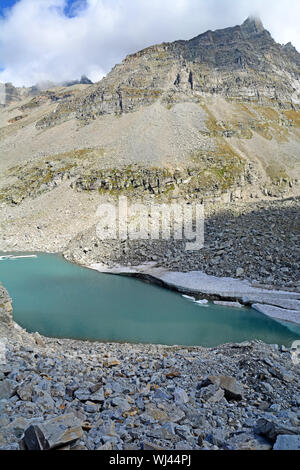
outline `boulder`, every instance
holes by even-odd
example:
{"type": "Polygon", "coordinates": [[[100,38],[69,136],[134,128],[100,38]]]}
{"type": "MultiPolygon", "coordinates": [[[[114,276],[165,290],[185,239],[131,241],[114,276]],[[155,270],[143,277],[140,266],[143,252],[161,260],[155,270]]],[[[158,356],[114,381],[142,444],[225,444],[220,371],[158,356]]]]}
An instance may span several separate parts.
{"type": "Polygon", "coordinates": [[[16,388],[16,384],[12,381],[8,379],[0,381],[0,400],[5,399],[9,399],[14,393],[16,388]]]}
{"type": "Polygon", "coordinates": [[[298,429],[288,424],[284,424],[276,420],[262,418],[258,420],[256,428],[256,432],[261,435],[265,436],[272,441],[275,442],[277,438],[277,436],[282,435],[296,435],[300,433],[300,429],[298,429]]]}
{"type": "Polygon", "coordinates": [[[156,451],[160,451],[164,450],[164,448],[157,445],[149,441],[143,441],[142,446],[144,451],[145,450],[156,451]]]}
{"type": "Polygon", "coordinates": [[[279,435],[277,438],[273,448],[273,450],[300,450],[300,435],[279,435]]]}
{"type": "Polygon", "coordinates": [[[104,400],[104,392],[103,387],[95,392],[90,396],[90,400],[96,403],[100,403],[103,404],[104,400]]]}
{"type": "Polygon", "coordinates": [[[69,414],[62,415],[39,424],[31,425],[25,430],[23,440],[28,450],[47,450],[62,447],[79,439],[83,436],[83,432],[81,423],[76,416],[71,413],[69,414]]]}
{"type": "Polygon", "coordinates": [[[180,404],[184,404],[188,402],[189,400],[189,398],[186,392],[182,389],[178,387],[177,387],[174,392],[174,395],[175,403],[180,404]]]}
{"type": "Polygon", "coordinates": [[[104,367],[111,368],[111,367],[119,365],[121,363],[115,358],[109,358],[108,360],[103,363],[104,367]]]}
{"type": "Polygon", "coordinates": [[[202,386],[212,384],[217,386],[224,390],[225,398],[229,400],[241,400],[243,396],[243,388],[241,384],[234,378],[229,376],[209,376],[202,386]]]}
{"type": "Polygon", "coordinates": [[[205,387],[203,387],[197,395],[199,398],[203,400],[211,403],[215,403],[219,401],[223,398],[224,398],[224,390],[215,385],[212,384],[205,387]]]}

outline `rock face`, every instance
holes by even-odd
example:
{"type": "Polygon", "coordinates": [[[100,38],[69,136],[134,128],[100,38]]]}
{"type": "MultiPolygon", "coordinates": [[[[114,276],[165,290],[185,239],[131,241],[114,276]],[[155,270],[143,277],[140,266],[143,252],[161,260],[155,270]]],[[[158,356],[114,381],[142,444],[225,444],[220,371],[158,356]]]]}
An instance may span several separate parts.
{"type": "Polygon", "coordinates": [[[188,41],[178,41],[153,46],[127,57],[122,64],[117,66],[82,99],[78,101],[66,103],[54,113],[37,124],[41,128],[61,122],[60,112],[64,111],[64,119],[68,119],[75,115],[78,120],[88,121],[100,115],[116,113],[120,114],[135,111],[140,107],[154,103],[159,98],[171,105],[188,97],[192,101],[204,95],[214,95],[219,94],[229,99],[260,102],[268,105],[272,101],[284,107],[299,106],[300,102],[300,54],[290,45],[282,46],[276,43],[260,21],[255,18],[248,18],[242,25],[215,31],[208,31],[188,41]],[[282,70],[285,70],[285,80],[282,80],[282,70]]]}
{"type": "Polygon", "coordinates": [[[165,193],[172,198],[182,194],[194,197],[219,197],[225,195],[229,200],[243,198],[243,192],[253,196],[282,197],[291,193],[299,193],[300,164],[299,159],[300,91],[299,54],[290,44],[285,46],[276,43],[256,18],[248,18],[242,25],[215,31],[208,31],[190,40],[156,45],[128,56],[101,81],[92,85],[85,76],[78,82],[71,82],[59,87],[41,91],[36,88],[20,91],[8,86],[8,104],[18,97],[23,100],[18,109],[7,106],[0,125],[0,150],[9,166],[22,160],[33,161],[38,165],[20,164],[11,168],[8,177],[17,176],[16,186],[0,180],[0,202],[20,204],[28,197],[34,198],[59,186],[68,178],[73,188],[80,191],[125,192],[132,195],[157,194],[165,193]],[[49,168],[49,163],[60,158],[63,168],[49,168]]]}
{"type": "Polygon", "coordinates": [[[14,87],[11,83],[4,83],[6,84],[1,84],[4,88],[3,92],[4,96],[3,95],[3,100],[0,101],[0,108],[1,110],[1,105],[5,106],[9,105],[14,102],[19,102],[23,100],[25,98],[30,98],[36,96],[39,92],[38,88],[33,87],[29,88],[21,87],[23,88],[18,87],[14,87]]]}
{"type": "Polygon", "coordinates": [[[80,84],[83,85],[92,85],[93,83],[86,75],[82,75],[80,80],[76,80],[65,82],[64,81],[63,86],[72,86],[80,84]]]}

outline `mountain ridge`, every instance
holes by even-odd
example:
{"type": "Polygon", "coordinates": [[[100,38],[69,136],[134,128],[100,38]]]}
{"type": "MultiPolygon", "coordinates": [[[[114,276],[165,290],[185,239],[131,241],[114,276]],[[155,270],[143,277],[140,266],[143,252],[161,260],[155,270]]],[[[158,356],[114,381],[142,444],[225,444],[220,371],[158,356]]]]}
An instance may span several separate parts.
{"type": "Polygon", "coordinates": [[[4,192],[4,200],[19,204],[31,194],[37,197],[40,193],[40,186],[49,191],[62,178],[69,178],[73,188],[82,191],[126,192],[126,188],[134,187],[137,192],[176,192],[185,193],[190,197],[207,196],[210,191],[214,197],[222,195],[231,198],[239,194],[277,196],[296,190],[299,179],[300,71],[297,64],[300,54],[290,45],[283,46],[276,43],[258,18],[249,18],[241,25],[203,33],[189,40],[155,45],[128,56],[97,84],[55,88],[7,108],[0,118],[0,147],[3,151],[2,167],[16,164],[22,175],[21,182],[4,192]],[[49,156],[56,171],[48,167],[49,156]],[[32,168],[37,160],[40,167],[32,168]],[[64,161],[72,156],[72,163],[64,161]],[[62,160],[62,164],[57,166],[57,159],[62,160]],[[121,175],[116,176],[116,170],[121,170],[121,175]],[[33,180],[28,184],[28,174],[33,180]],[[167,167],[167,181],[164,172],[167,167]],[[87,160],[91,166],[88,171],[87,160]],[[180,177],[176,173],[179,167],[180,177]]]}
{"type": "Polygon", "coordinates": [[[98,116],[115,113],[120,114],[135,111],[141,106],[145,106],[160,100],[169,105],[187,99],[197,102],[203,96],[221,95],[226,98],[236,100],[244,100],[266,104],[275,104],[282,108],[300,109],[300,55],[292,46],[283,46],[275,42],[268,31],[263,26],[260,20],[248,18],[242,25],[203,33],[189,40],[154,45],[126,57],[121,64],[117,64],[104,78],[78,99],[67,101],[53,113],[36,124],[38,128],[50,127],[73,117],[87,123],[98,116]]]}

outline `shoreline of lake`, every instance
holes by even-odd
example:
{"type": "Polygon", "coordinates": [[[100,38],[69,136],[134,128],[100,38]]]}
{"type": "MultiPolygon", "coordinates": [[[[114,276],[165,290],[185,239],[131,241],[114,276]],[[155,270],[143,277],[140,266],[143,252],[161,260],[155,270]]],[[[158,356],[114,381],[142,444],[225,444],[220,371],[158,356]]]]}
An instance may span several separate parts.
{"type": "Polygon", "coordinates": [[[69,262],[60,255],[39,254],[36,259],[27,258],[28,254],[20,253],[15,258],[0,262],[0,274],[14,300],[14,319],[30,332],[37,331],[41,334],[55,338],[64,338],[85,339],[103,342],[129,342],[133,344],[197,345],[213,347],[229,342],[239,342],[258,339],[270,344],[275,343],[289,346],[293,340],[300,338],[300,328],[296,324],[292,332],[289,325],[283,325],[256,311],[238,304],[240,308],[236,308],[237,304],[204,303],[193,298],[186,299],[178,289],[163,288],[152,280],[146,284],[140,279],[103,274],[69,262]],[[19,259],[22,255],[27,257],[19,259]]]}
{"type": "MultiPolygon", "coordinates": [[[[293,290],[279,290],[271,287],[261,286],[262,287],[253,286],[251,282],[238,280],[233,278],[225,278],[208,275],[200,271],[180,272],[169,271],[157,263],[146,263],[143,265],[130,267],[118,265],[114,266],[109,266],[97,263],[90,265],[84,265],[73,259],[70,259],[62,253],[39,252],[33,251],[24,254],[53,254],[61,257],[67,261],[79,266],[94,270],[102,273],[119,275],[137,278],[148,283],[155,285],[184,294],[193,295],[197,299],[219,300],[229,302],[238,302],[242,305],[251,307],[261,313],[270,317],[277,321],[290,323],[300,325],[300,292],[293,290]]],[[[19,255],[25,253],[20,251],[0,252],[0,256],[5,253],[19,255]]]]}

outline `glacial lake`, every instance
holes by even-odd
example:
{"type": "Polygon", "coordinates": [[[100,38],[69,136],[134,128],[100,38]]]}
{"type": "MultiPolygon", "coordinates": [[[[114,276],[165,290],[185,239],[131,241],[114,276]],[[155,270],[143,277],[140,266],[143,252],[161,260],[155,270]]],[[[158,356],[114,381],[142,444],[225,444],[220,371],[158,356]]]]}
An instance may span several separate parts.
{"type": "Polygon", "coordinates": [[[300,327],[296,325],[286,325],[275,321],[249,308],[238,309],[213,305],[202,306],[184,297],[178,293],[132,278],[104,274],[69,263],[62,256],[49,254],[37,254],[37,258],[0,259],[0,281],[8,290],[13,300],[14,320],[31,333],[37,331],[43,335],[53,337],[98,340],[112,342],[150,343],[173,345],[198,345],[212,347],[229,342],[240,342],[253,339],[290,346],[294,340],[300,339],[300,327]]]}

